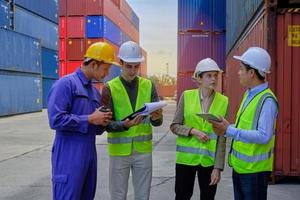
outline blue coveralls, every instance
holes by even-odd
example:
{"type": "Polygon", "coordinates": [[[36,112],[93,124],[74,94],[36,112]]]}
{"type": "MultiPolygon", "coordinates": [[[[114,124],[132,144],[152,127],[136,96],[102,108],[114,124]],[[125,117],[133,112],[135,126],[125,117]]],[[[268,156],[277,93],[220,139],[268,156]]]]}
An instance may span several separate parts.
{"type": "Polygon", "coordinates": [[[53,199],[58,200],[87,200],[94,199],[97,179],[97,159],[95,142],[96,134],[100,134],[104,132],[103,127],[88,124],[88,115],[94,112],[96,108],[100,107],[100,95],[97,89],[92,86],[91,82],[87,80],[81,69],[77,69],[77,71],[57,81],[53,86],[50,91],[48,99],[48,114],[50,127],[56,130],[56,134],[52,150],[52,173],[53,199]]]}

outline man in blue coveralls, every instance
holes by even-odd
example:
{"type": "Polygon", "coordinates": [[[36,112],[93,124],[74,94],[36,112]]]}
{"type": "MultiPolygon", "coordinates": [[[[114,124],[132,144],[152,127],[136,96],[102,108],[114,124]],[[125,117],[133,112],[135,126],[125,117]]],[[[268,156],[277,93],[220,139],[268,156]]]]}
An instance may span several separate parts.
{"type": "Polygon", "coordinates": [[[58,200],[89,200],[94,199],[97,179],[97,159],[95,142],[96,134],[103,134],[105,127],[111,120],[112,112],[101,107],[100,98],[100,93],[92,84],[92,79],[101,80],[106,76],[111,65],[114,64],[114,50],[112,46],[103,42],[98,42],[91,45],[87,50],[82,67],[73,73],[66,76],[57,81],[50,90],[48,101],[48,114],[50,127],[57,131],[52,149],[52,175],[53,199],[58,200]]]}

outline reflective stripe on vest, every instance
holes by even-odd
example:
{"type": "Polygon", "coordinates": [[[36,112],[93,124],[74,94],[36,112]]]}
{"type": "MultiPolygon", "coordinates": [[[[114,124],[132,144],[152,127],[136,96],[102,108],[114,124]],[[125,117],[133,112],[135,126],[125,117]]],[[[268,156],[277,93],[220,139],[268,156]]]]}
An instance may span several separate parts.
{"type": "MultiPolygon", "coordinates": [[[[247,173],[254,173],[264,171],[272,171],[273,165],[273,153],[274,149],[275,135],[273,135],[269,142],[265,144],[246,143],[241,141],[233,140],[232,142],[231,149],[229,155],[229,165],[233,167],[235,171],[242,174],[247,173]]],[[[238,112],[236,122],[236,126],[238,129],[249,130],[257,130],[258,126],[259,117],[264,103],[267,98],[272,98],[277,104],[277,100],[276,98],[270,89],[266,89],[254,97],[242,111],[242,107],[246,99],[246,95],[244,95],[243,99],[238,112]]]]}
{"type": "Polygon", "coordinates": [[[143,136],[128,137],[116,138],[108,138],[108,143],[112,144],[116,144],[131,143],[134,141],[139,142],[147,141],[152,140],[152,135],[145,135],[143,136]]]}
{"type": "Polygon", "coordinates": [[[207,149],[194,148],[190,147],[178,146],[176,147],[176,151],[181,152],[196,154],[209,156],[213,158],[215,157],[215,152],[211,151],[210,151],[207,149]]]}
{"type": "MultiPolygon", "coordinates": [[[[184,103],[184,125],[189,128],[194,128],[203,132],[210,138],[209,142],[205,143],[201,142],[197,137],[193,136],[178,136],[176,142],[177,147],[176,150],[176,163],[194,166],[201,164],[203,167],[213,166],[214,164],[217,141],[218,136],[214,133],[211,124],[196,115],[198,113],[202,113],[202,109],[200,103],[199,92],[198,88],[193,90],[187,90],[183,93],[184,103]]],[[[225,116],[227,110],[228,102],[228,98],[219,93],[215,91],[214,95],[213,100],[209,109],[209,113],[219,116],[225,116]]]]}
{"type": "Polygon", "coordinates": [[[237,150],[232,149],[231,154],[238,158],[239,159],[244,161],[247,162],[251,163],[252,162],[256,162],[266,160],[270,158],[271,158],[272,155],[274,151],[274,148],[273,148],[268,152],[266,153],[253,156],[249,156],[236,151],[237,150]]]}
{"type": "MultiPolygon", "coordinates": [[[[108,151],[110,156],[124,156],[131,155],[133,149],[137,151],[143,153],[147,153],[152,151],[152,127],[149,122],[134,126],[130,128],[126,131],[118,132],[109,132],[107,136],[108,142],[108,151]]],[[[152,84],[150,80],[140,77],[138,77],[138,89],[137,93],[136,104],[134,108],[132,108],[131,102],[126,90],[124,86],[119,77],[118,77],[108,82],[112,97],[113,108],[115,120],[119,121],[130,114],[139,109],[146,103],[151,102],[152,84]]]]}

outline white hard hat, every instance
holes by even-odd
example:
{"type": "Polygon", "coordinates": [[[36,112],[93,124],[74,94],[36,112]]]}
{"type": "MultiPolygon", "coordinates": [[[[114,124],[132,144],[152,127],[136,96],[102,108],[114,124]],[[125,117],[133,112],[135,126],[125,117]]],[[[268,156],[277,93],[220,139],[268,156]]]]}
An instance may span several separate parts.
{"type": "Polygon", "coordinates": [[[144,56],[143,58],[142,52],[138,44],[132,41],[128,41],[124,43],[120,46],[118,57],[119,58],[125,62],[130,63],[139,63],[144,61],[144,56]]]}
{"type": "Polygon", "coordinates": [[[242,56],[232,56],[236,59],[248,65],[252,68],[257,69],[259,73],[263,76],[265,76],[265,73],[270,73],[271,61],[270,55],[269,54],[265,49],[258,47],[250,47],[249,49],[242,54],[242,56]]]}
{"type": "Polygon", "coordinates": [[[223,71],[219,68],[217,64],[214,60],[210,58],[206,58],[206,59],[201,60],[197,65],[195,69],[194,76],[195,77],[197,77],[197,75],[202,74],[200,73],[211,71],[216,71],[221,72],[223,71]]]}

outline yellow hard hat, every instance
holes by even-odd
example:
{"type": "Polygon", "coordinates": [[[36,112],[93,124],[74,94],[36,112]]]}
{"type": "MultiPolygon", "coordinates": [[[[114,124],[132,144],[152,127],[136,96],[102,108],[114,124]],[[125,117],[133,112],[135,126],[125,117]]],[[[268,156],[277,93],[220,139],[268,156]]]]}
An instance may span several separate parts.
{"type": "Polygon", "coordinates": [[[98,61],[102,61],[106,63],[115,65],[120,66],[120,64],[116,62],[115,63],[114,49],[111,45],[105,42],[97,42],[95,43],[94,43],[88,48],[84,57],[86,58],[90,58],[98,61]]]}

